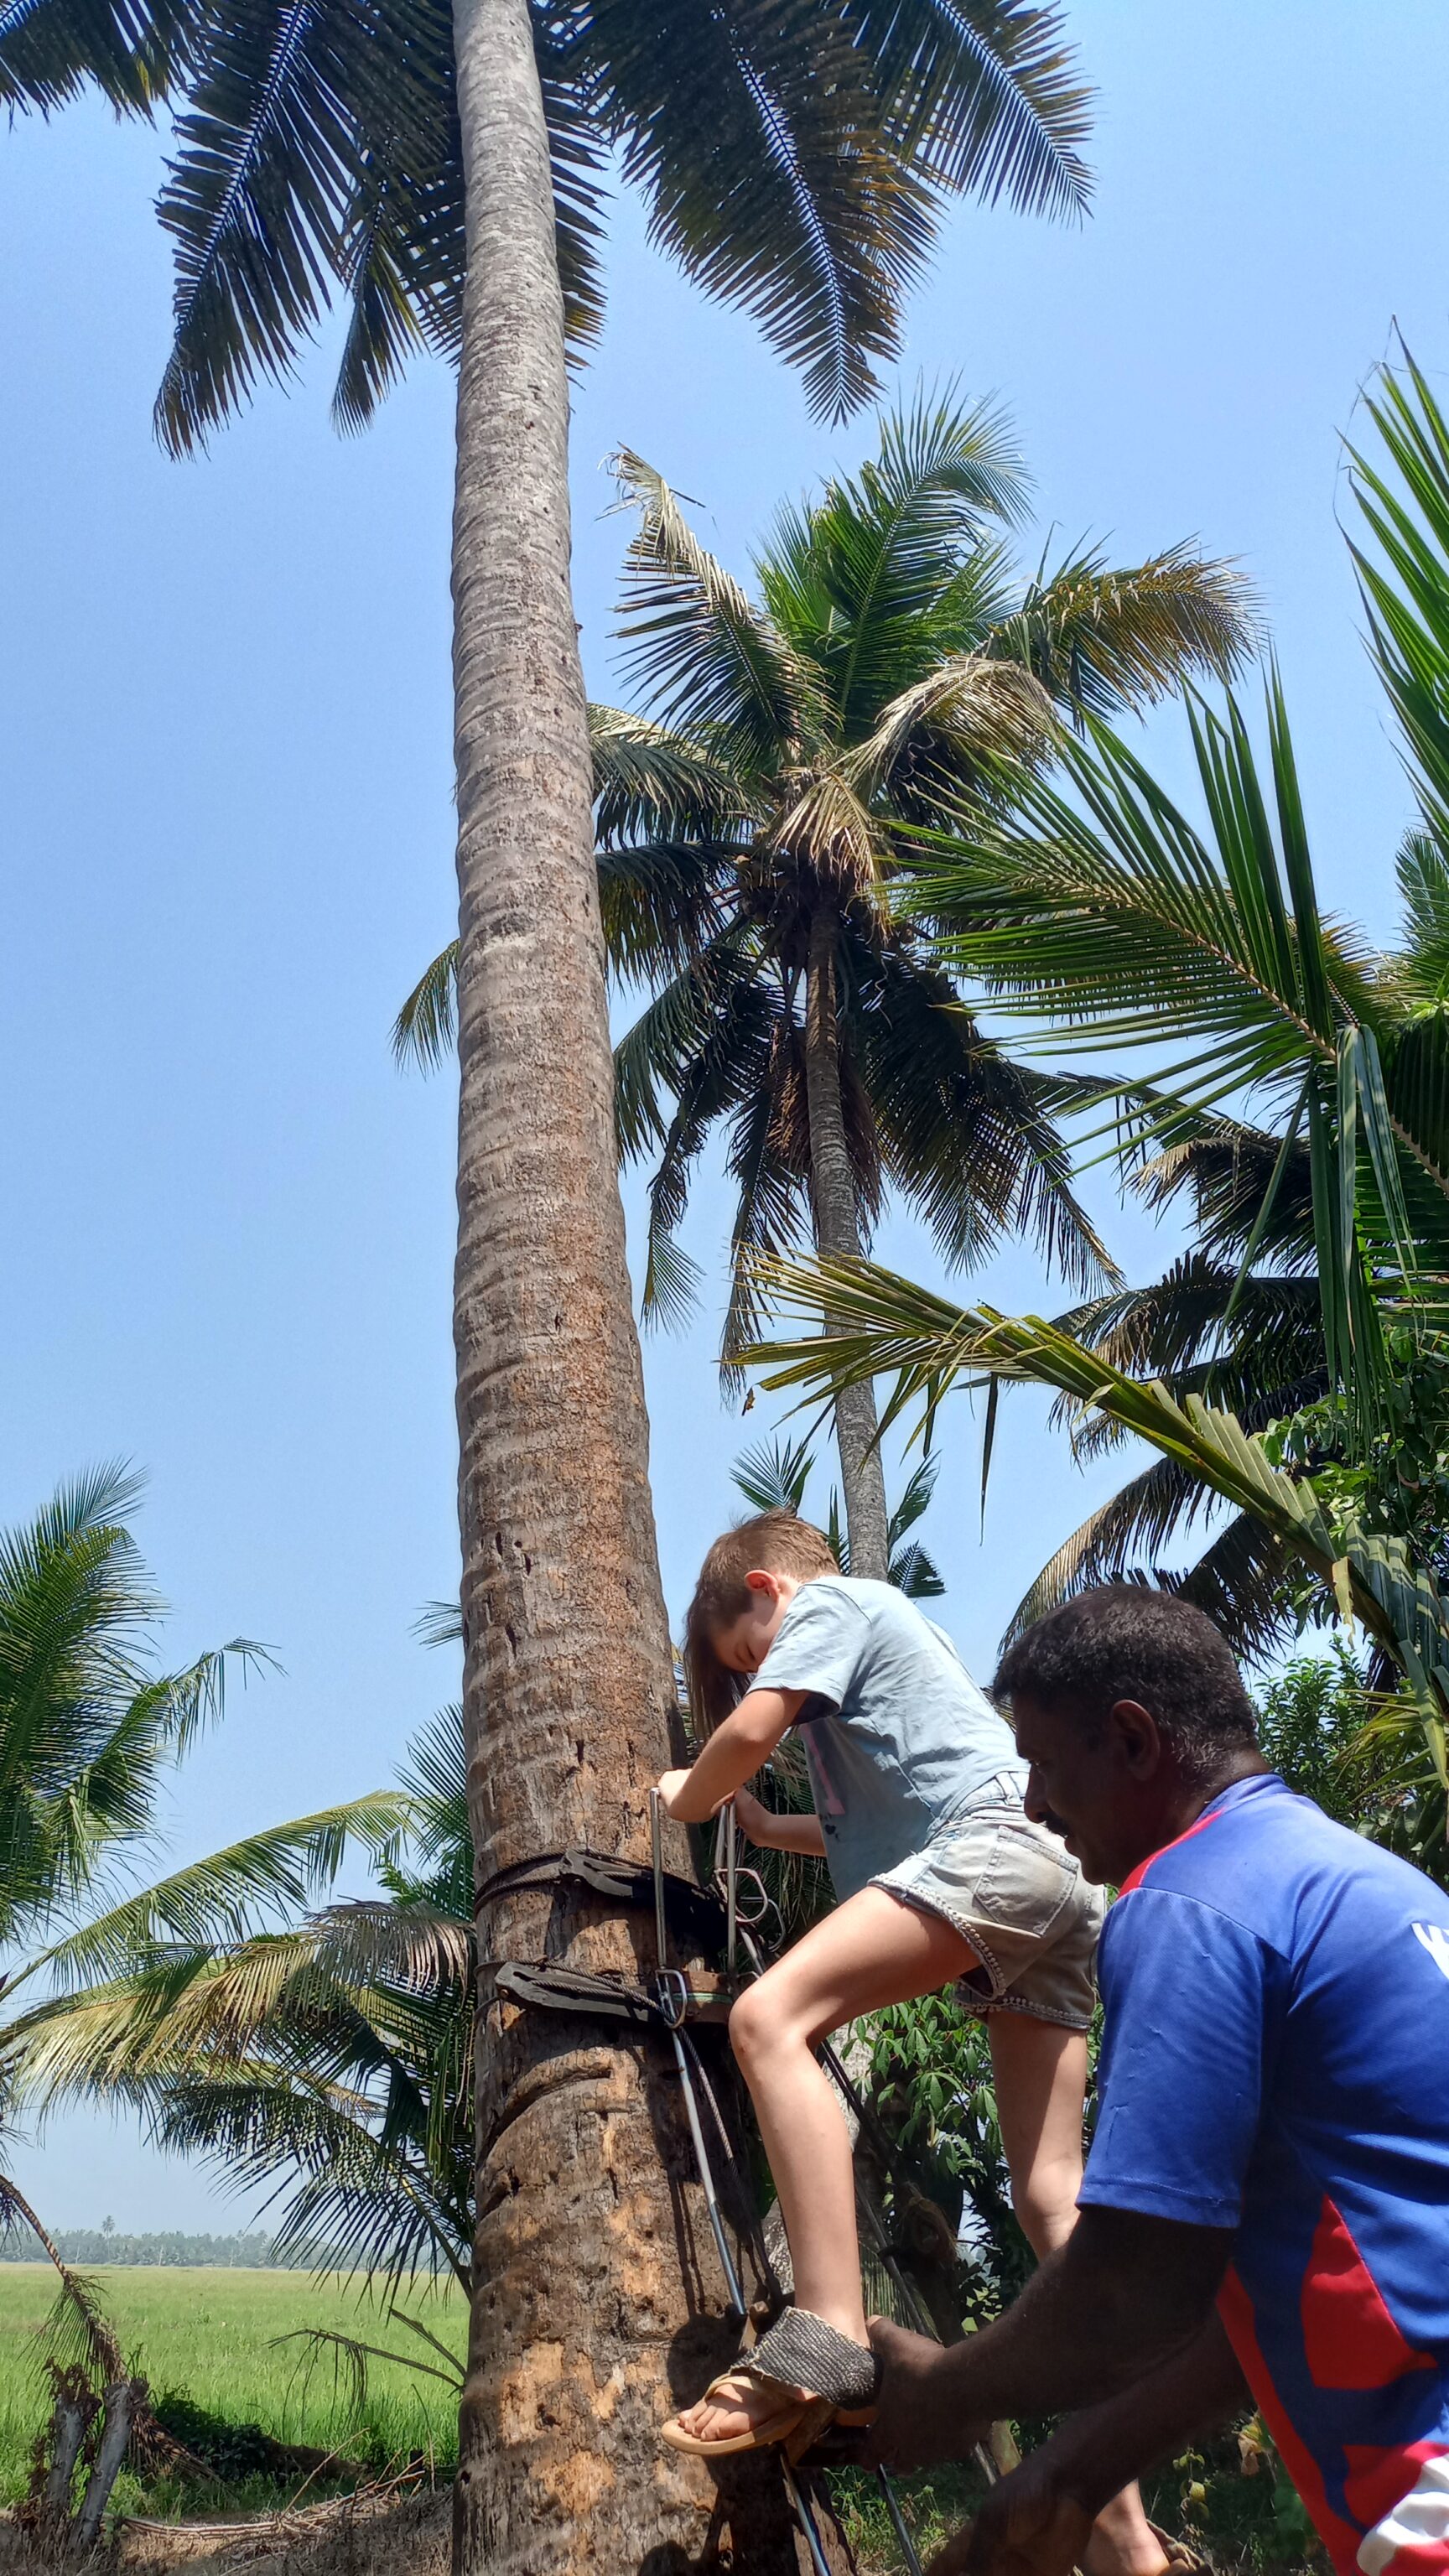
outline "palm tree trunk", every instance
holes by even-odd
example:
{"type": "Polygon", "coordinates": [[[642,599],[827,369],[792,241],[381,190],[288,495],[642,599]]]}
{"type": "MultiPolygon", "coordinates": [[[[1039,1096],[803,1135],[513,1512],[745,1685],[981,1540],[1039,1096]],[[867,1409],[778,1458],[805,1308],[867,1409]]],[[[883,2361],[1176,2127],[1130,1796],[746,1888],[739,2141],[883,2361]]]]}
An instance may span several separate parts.
{"type": "MultiPolygon", "coordinates": [[[[549,1957],[639,1974],[651,1965],[649,1934],[562,1894],[489,1899],[498,1870],[575,1845],[647,1855],[647,1789],[669,1757],[671,1662],[648,1490],[647,1429],[615,1168],[611,1064],[593,851],[586,711],[570,591],[566,376],[548,147],[526,0],[455,0],[455,33],[466,184],[468,257],[459,394],[454,564],[461,1095],[456,1330],[469,1796],[481,1900],[475,2285],[454,2526],[463,2576],[540,2576],[694,2563],[717,2498],[712,2481],[657,2445],[658,2422],[718,2366],[723,2300],[662,2055],[610,2034],[620,2026],[501,2005],[488,1963],[549,1957]]],[[[798,2563],[776,2482],[746,2482],[735,2561],[777,2573],[798,2563]]]]}
{"type": "MultiPolygon", "coordinates": [[[[844,1123],[834,963],[839,918],[833,900],[820,898],[811,916],[807,963],[805,1058],[812,1194],[817,1250],[826,1256],[859,1258],[863,1253],[856,1190],[844,1123]]],[[[885,1580],[889,1558],[888,1523],[882,1462],[875,1440],[878,1423],[873,1387],[868,1382],[843,1390],[836,1398],[835,1415],[852,1575],[885,1580]]]]}

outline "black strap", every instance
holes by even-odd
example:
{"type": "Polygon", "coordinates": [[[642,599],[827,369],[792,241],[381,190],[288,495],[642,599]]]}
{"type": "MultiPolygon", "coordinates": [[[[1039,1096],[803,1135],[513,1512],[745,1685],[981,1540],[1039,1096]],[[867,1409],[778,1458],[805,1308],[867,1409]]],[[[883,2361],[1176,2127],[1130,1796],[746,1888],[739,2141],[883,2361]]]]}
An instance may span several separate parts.
{"type": "MultiPolygon", "coordinates": [[[[653,1912],[655,1891],[652,1868],[579,1847],[562,1853],[537,1855],[494,1873],[474,1897],[475,1918],[486,1907],[507,1895],[564,1883],[582,1886],[620,1908],[653,1912]]],[[[664,1874],[666,1915],[671,1930],[686,1944],[705,1948],[723,1946],[726,1929],[725,1909],[719,1897],[675,1873],[664,1874]]]]}
{"type": "Polygon", "coordinates": [[[501,1962],[494,1971],[496,1988],[521,2006],[622,2020],[644,2028],[654,2026],[659,2019],[658,2008],[645,1990],[622,1979],[548,1963],[501,1962]]]}

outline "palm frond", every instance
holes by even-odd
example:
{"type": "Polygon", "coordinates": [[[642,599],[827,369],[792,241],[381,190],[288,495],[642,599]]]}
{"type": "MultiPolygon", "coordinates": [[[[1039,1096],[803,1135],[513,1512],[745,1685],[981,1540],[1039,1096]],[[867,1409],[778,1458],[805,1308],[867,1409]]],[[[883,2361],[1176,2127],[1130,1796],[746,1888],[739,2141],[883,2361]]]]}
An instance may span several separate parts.
{"type": "Polygon", "coordinates": [[[819,881],[853,896],[876,888],[889,855],[886,837],[843,765],[815,771],[756,847],[778,846],[792,869],[803,861],[819,881]]]}
{"type": "Polygon", "coordinates": [[[1297,1482],[1272,1464],[1260,1440],[1192,1394],[1179,1403],[1161,1382],[1132,1379],[1058,1328],[1035,1316],[1009,1318],[988,1307],[962,1310],[870,1262],[824,1262],[763,1264],[769,1291],[787,1310],[813,1322],[827,1302],[833,1324],[830,1336],[761,1344],[745,1358],[769,1371],[763,1382],[772,1390],[791,1387],[834,1398],[842,1386],[892,1374],[896,1384],[881,1417],[883,1431],[913,1406],[930,1422],[953,1384],[995,1378],[1051,1385],[1080,1404],[1109,1414],[1238,1510],[1253,1513],[1292,1558],[1327,1586],[1345,1615],[1358,1619],[1404,1674],[1437,1776],[1446,1780],[1444,1717],[1449,1694],[1449,1617],[1432,1570],[1415,1562],[1401,1537],[1366,1529],[1351,1517],[1331,1521],[1310,1479],[1297,1482]]]}
{"type": "Polygon", "coordinates": [[[750,312],[776,351],[803,369],[808,400],[817,414],[838,419],[874,387],[872,364],[896,348],[898,302],[920,267],[931,236],[931,193],[911,173],[883,120],[871,62],[844,10],[825,13],[801,0],[766,0],[746,12],[700,11],[683,0],[659,0],[643,13],[627,0],[596,0],[579,27],[578,53],[596,77],[600,110],[618,139],[624,174],[649,197],[651,236],[707,291],[750,312]]]}
{"type": "Polygon", "coordinates": [[[1161,1210],[1185,1197],[1189,1201],[1196,1247],[1209,1261],[1240,1257],[1257,1231],[1257,1259],[1290,1271],[1310,1266],[1315,1258],[1311,1167],[1307,1142],[1296,1138],[1283,1172],[1278,1172],[1284,1138],[1235,1118],[1178,1114],[1160,1092],[1144,1094],[1148,1132],[1157,1148],[1129,1161],[1129,1183],[1151,1211],[1161,1210]],[[1266,1227],[1261,1222],[1276,1172],[1278,1176],[1266,1227]]]}
{"type": "Polygon", "coordinates": [[[397,1063],[431,1073],[451,1058],[456,1045],[460,946],[455,938],[431,963],[402,1006],[392,1030],[392,1050],[397,1063]]]}
{"type": "Polygon", "coordinates": [[[32,105],[46,114],[71,101],[92,81],[116,111],[150,117],[187,65],[195,17],[180,0],[64,0],[4,0],[0,8],[0,104],[12,114],[32,105]]]}
{"type": "Polygon", "coordinates": [[[200,1657],[184,1672],[156,1673],[150,1631],[161,1606],[124,1519],[140,1488],[124,1466],[101,1467],[65,1486],[30,1523],[0,1534],[0,1930],[9,1941],[35,1935],[92,1888],[122,1846],[149,1831],[159,1775],[185,1753],[202,1727],[221,1714],[228,1662],[252,1671],[271,1659],[244,1639],[200,1657]]]}
{"type": "MultiPolygon", "coordinates": [[[[602,329],[605,302],[601,250],[609,139],[596,111],[590,82],[575,59],[570,11],[558,15],[535,7],[530,13],[548,134],[553,186],[556,248],[569,349],[576,359],[592,346],[602,329]]],[[[461,226],[457,257],[449,263],[449,274],[461,284],[466,262],[461,226]]],[[[457,164],[460,179],[462,162],[460,141],[457,164]]],[[[450,108],[453,84],[447,84],[450,108]]],[[[461,216],[461,186],[457,191],[461,216]]]]}
{"type": "Polygon", "coordinates": [[[1103,1242],[1071,1187],[1071,1159],[1052,1113],[1071,1096],[1059,1082],[1016,1064],[981,1032],[950,979],[899,941],[887,942],[863,994],[864,1007],[850,1015],[850,1038],[871,1098],[887,1176],[930,1228],[944,1256],[954,1267],[971,1267],[986,1259],[1008,1232],[1035,1239],[1047,1261],[1084,1287],[1116,1276],[1103,1242]]]}
{"type": "Polygon", "coordinates": [[[739,1455],[731,1471],[732,1480],[753,1510],[800,1513],[815,1458],[808,1438],[791,1443],[775,1437],[758,1441],[739,1455]]]}
{"type": "Polygon", "coordinates": [[[1208,1507],[1209,1498],[1200,1482],[1175,1459],[1158,1458],[1089,1514],[1046,1561],[1013,1612],[1003,1643],[1009,1643],[1060,1603],[1102,1583],[1124,1579],[1138,1559],[1154,1565],[1159,1549],[1178,1526],[1208,1507]]]}
{"type": "Polygon", "coordinates": [[[378,1792],[253,1835],[129,1897],[41,1953],[26,1971],[27,1977],[44,1968],[61,1987],[124,1967],[139,1954],[173,1942],[193,1945],[246,1936],[257,1921],[282,1908],[299,1905],[334,1878],[349,1846],[378,1856],[387,1854],[410,1823],[411,1803],[401,1792],[378,1792]]]}
{"type": "Polygon", "coordinates": [[[1376,391],[1363,406],[1378,436],[1382,465],[1349,447],[1351,481],[1370,544],[1350,546],[1368,616],[1370,647],[1401,729],[1406,757],[1427,831],[1442,841],[1449,836],[1449,422],[1408,350],[1402,347],[1402,366],[1380,369],[1376,391]]]}
{"type": "MultiPolygon", "coordinates": [[[[1203,1049],[1155,1078],[1177,1107],[1203,1110],[1232,1090],[1313,1064],[1336,1076],[1338,1030],[1347,1019],[1373,1028],[1378,1017],[1367,957],[1346,932],[1322,925],[1314,912],[1296,920],[1288,833],[1275,839],[1245,723],[1231,698],[1225,723],[1204,709],[1193,714],[1193,743],[1217,847],[1212,850],[1121,740],[1093,719],[1083,744],[1064,743],[1060,760],[1078,803],[1044,780],[1025,778],[1018,797],[1020,822],[1000,824],[923,862],[912,900],[945,926],[945,952],[1034,1022],[1051,1021],[1057,1051],[1152,1045],[1160,1054],[1168,995],[1175,1043],[1203,1049]]],[[[1274,800],[1291,814],[1297,794],[1285,737],[1274,742],[1274,800]]]]}
{"type": "Polygon", "coordinates": [[[461,1606],[457,1599],[435,1599],[425,1603],[412,1623],[412,1634],[425,1646],[434,1647],[463,1643],[463,1623],[461,1606]]]}
{"type": "Polygon", "coordinates": [[[298,0],[238,0],[238,6],[212,19],[188,105],[176,120],[177,151],[157,210],[175,245],[174,339],[155,407],[157,432],[172,454],[184,453],[248,396],[259,374],[281,382],[294,370],[297,343],[309,336],[328,300],[328,272],[339,264],[345,217],[357,181],[355,121],[342,102],[350,84],[336,58],[341,19],[298,0]]]}
{"type": "Polygon", "coordinates": [[[909,1598],[919,1600],[941,1597],[947,1587],[934,1560],[921,1542],[908,1536],[929,1508],[940,1465],[939,1456],[930,1456],[917,1463],[890,1515],[888,1525],[888,1580],[909,1598]]]}
{"type": "Polygon", "coordinates": [[[641,512],[641,525],[626,557],[623,622],[618,630],[626,644],[625,666],[636,688],[653,693],[660,725],[689,734],[706,733],[733,768],[747,777],[755,765],[773,765],[782,747],[798,739],[811,697],[811,674],[786,640],[694,534],[674,493],[655,470],[630,450],[621,450],[613,462],[622,495],[641,512]]]}
{"type": "Polygon", "coordinates": [[[1021,211],[1080,216],[1087,207],[1090,184],[1082,153],[1088,129],[1089,92],[1064,41],[1061,13],[1034,0],[924,0],[924,5],[882,7],[879,0],[852,0],[865,42],[876,42],[882,95],[903,148],[924,155],[926,169],[950,186],[992,202],[1003,196],[1021,211]]]}
{"type": "Polygon", "coordinates": [[[727,1398],[740,1393],[739,1353],[758,1331],[762,1314],[752,1269],[756,1256],[794,1251],[806,1238],[808,1223],[808,1152],[791,1132],[792,1122],[785,1105],[788,1096],[803,1093],[803,1074],[796,1031],[777,1023],[768,1075],[734,1114],[726,1157],[727,1174],[738,1186],[729,1252],[729,1296],[721,1339],[721,1383],[727,1398]]]}
{"type": "Polygon", "coordinates": [[[981,536],[984,520],[1019,516],[1026,479],[1004,415],[990,404],[965,404],[951,386],[938,396],[920,385],[911,406],[882,416],[877,454],[854,476],[833,478],[810,508],[784,507],[756,567],[763,599],[779,631],[789,636],[824,677],[839,734],[848,743],[870,729],[882,701],[925,674],[938,654],[932,626],[940,603],[961,580],[963,553],[988,563],[995,558],[981,536]]]}
{"type": "MultiPolygon", "coordinates": [[[[777,1008],[774,997],[757,977],[741,978],[722,994],[688,1061],[665,1074],[676,1094],[676,1107],[661,1136],[658,1162],[650,1183],[648,1246],[642,1308],[645,1317],[679,1326],[692,1304],[700,1274],[673,1239],[686,1209],[691,1172],[716,1121],[739,1107],[766,1076],[772,1052],[777,1008]]],[[[637,1031],[622,1043],[616,1066],[637,1031]]],[[[655,1070],[663,1067],[663,1056],[655,1056],[655,1070]]]]}
{"type": "Polygon", "coordinates": [[[678,974],[702,956],[716,938],[730,926],[729,894],[744,850],[739,844],[657,839],[600,849],[597,866],[602,924],[609,970],[621,983],[678,974]]]}
{"type": "MultiPolygon", "coordinates": [[[[716,935],[653,999],[615,1046],[615,1118],[621,1160],[629,1163],[664,1142],[678,1122],[665,1108],[662,1095],[671,1094],[676,1103],[711,1080],[719,1084],[721,1106],[742,1098],[745,1062],[759,1063],[766,1052],[775,1004],[763,981],[749,928],[735,922],[716,935]]],[[[666,1187],[671,1209],[665,1226],[672,1231],[684,1207],[666,1187]]],[[[691,1144],[687,1161],[699,1148],[691,1144]]]]}
{"type": "Polygon", "coordinates": [[[1051,703],[1033,675],[1013,662],[971,654],[949,660],[894,698],[881,710],[870,734],[849,754],[845,772],[868,794],[889,791],[902,764],[910,763],[912,795],[931,792],[938,807],[1002,763],[1028,763],[1047,747],[1055,733],[1051,703]]]}
{"type": "Polygon", "coordinates": [[[1081,554],[1049,573],[1040,573],[1013,614],[998,624],[980,649],[1028,669],[1057,706],[1077,717],[1086,711],[1102,717],[1161,700],[1192,680],[1232,681],[1242,673],[1264,640],[1261,612],[1249,581],[1231,560],[1206,558],[1189,545],[1177,545],[1133,568],[1111,568],[1103,551],[1081,554]]]}
{"type": "Polygon", "coordinates": [[[1438,1009],[1449,999],[1449,855],[1438,840],[1425,831],[1408,832],[1396,857],[1396,879],[1403,911],[1404,943],[1390,963],[1395,974],[1403,982],[1411,1007],[1438,1009]]]}
{"type": "Polygon", "coordinates": [[[590,704],[589,717],[597,837],[602,848],[658,837],[683,836],[704,840],[719,837],[725,826],[748,820],[748,800],[727,759],[710,746],[635,713],[600,704],[590,704]]]}
{"type": "MultiPolygon", "coordinates": [[[[1293,1606],[1291,1553],[1283,1539],[1249,1511],[1231,1516],[1193,1565],[1173,1577],[1159,1572],[1157,1579],[1204,1611],[1224,1635],[1233,1651],[1244,1661],[1261,1667],[1291,1644],[1300,1630],[1293,1606]]],[[[1324,1589],[1325,1610],[1332,1595],[1330,1586],[1324,1589]]]]}
{"type": "Polygon", "coordinates": [[[333,397],[333,420],[339,430],[356,432],[368,425],[383,398],[404,373],[409,360],[428,340],[408,290],[409,247],[403,187],[385,151],[367,156],[340,227],[335,263],[351,300],[351,312],[333,397]]]}

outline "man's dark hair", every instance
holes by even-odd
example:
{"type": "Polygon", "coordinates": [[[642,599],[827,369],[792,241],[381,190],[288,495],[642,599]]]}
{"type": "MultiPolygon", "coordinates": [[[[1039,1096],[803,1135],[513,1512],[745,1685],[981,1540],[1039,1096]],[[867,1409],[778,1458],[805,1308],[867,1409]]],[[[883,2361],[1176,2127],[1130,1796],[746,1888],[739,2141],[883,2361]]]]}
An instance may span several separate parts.
{"type": "Polygon", "coordinates": [[[1224,1753],[1256,1746],[1256,1714],[1225,1638],[1204,1612],[1173,1593],[1131,1584],[1114,1584],[1089,1591],[1041,1618],[1007,1651],[993,1680],[993,1696],[1005,1703],[1024,1696],[1049,1713],[1071,1708],[1097,1728],[1116,1701],[1133,1700],[1149,1710],[1188,1778],[1210,1775],[1224,1753]]]}

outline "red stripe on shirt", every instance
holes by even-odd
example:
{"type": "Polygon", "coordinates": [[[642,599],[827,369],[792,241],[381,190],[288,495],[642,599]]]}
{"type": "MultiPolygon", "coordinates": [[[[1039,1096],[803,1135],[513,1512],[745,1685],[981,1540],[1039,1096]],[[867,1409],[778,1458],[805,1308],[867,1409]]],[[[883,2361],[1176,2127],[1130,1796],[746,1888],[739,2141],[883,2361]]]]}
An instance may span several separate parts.
{"type": "Polygon", "coordinates": [[[1235,2267],[1229,2267],[1217,2296],[1218,2313],[1253,2396],[1301,2498],[1329,2552],[1339,2576],[1359,2576],[1357,2554],[1361,2533],[1336,2512],[1328,2500],[1321,2470],[1286,2411],[1259,2346],[1252,2301],[1235,2267]]]}
{"type": "Polygon", "coordinates": [[[1314,2384],[1322,2389],[1368,2391],[1385,2388],[1407,2374],[1438,2367],[1430,2353],[1415,2350],[1399,2328],[1342,2215],[1330,2197],[1325,2195],[1301,2292],[1301,2321],[1306,2362],[1314,2384]]]}
{"type": "Polygon", "coordinates": [[[1171,1842],[1149,1855],[1131,1871],[1119,1889],[1119,1898],[1136,1889],[1142,1882],[1146,1872],[1159,1860],[1209,1827],[1225,1810],[1211,1808],[1171,1842]]]}

